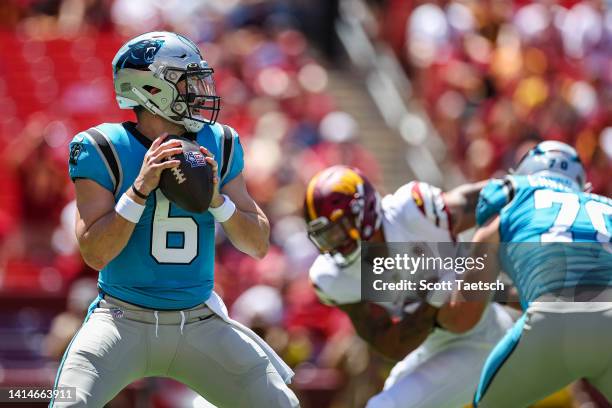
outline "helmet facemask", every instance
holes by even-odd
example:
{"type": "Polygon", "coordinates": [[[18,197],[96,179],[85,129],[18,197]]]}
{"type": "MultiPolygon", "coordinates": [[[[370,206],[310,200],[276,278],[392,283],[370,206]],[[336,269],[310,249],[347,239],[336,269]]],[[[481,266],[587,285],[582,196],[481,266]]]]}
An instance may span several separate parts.
{"type": "Polygon", "coordinates": [[[203,60],[199,65],[194,63],[189,65],[187,69],[169,68],[165,68],[163,75],[165,80],[172,83],[176,90],[177,94],[176,98],[170,106],[170,110],[174,114],[172,118],[177,121],[182,121],[186,128],[191,131],[196,131],[200,129],[203,124],[213,125],[217,120],[220,109],[220,98],[216,93],[213,77],[213,69],[209,67],[203,60]]]}
{"type": "Polygon", "coordinates": [[[309,238],[321,253],[325,253],[329,254],[334,258],[335,262],[342,266],[349,265],[359,256],[361,247],[360,235],[348,216],[344,215],[333,221],[331,221],[325,217],[320,217],[308,223],[307,228],[309,238]]]}

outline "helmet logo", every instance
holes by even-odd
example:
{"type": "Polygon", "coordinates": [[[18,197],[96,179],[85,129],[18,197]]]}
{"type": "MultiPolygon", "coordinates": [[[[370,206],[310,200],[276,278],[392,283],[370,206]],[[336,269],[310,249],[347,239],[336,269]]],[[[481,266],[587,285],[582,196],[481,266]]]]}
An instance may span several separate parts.
{"type": "Polygon", "coordinates": [[[150,63],[152,63],[155,55],[158,49],[160,49],[155,46],[150,46],[145,49],[144,58],[145,62],[150,63]]]}
{"type": "Polygon", "coordinates": [[[115,73],[124,68],[130,68],[142,70],[147,69],[150,64],[153,63],[155,56],[164,43],[164,40],[156,39],[151,40],[147,39],[128,45],[128,49],[119,57],[115,65],[115,73]]]}

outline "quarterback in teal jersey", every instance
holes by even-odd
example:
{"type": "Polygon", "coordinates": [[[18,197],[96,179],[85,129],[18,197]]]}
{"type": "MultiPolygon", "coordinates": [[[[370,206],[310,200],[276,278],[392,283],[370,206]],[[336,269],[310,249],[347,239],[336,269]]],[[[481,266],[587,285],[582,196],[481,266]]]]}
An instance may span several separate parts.
{"type": "Polygon", "coordinates": [[[247,191],[243,174],[243,151],[236,131],[216,121],[220,108],[220,97],[215,94],[213,72],[194,43],[182,35],[166,32],[150,32],[128,41],[117,53],[112,63],[115,92],[120,108],[135,110],[137,122],[101,124],[77,134],[70,145],[69,172],[75,185],[77,205],[76,232],[82,256],[87,264],[98,270],[100,295],[93,302],[83,325],[68,347],[58,370],[55,386],[76,388],[76,401],[51,401],[51,407],[102,407],[130,382],[146,376],[167,376],[182,382],[219,407],[296,407],[300,404],[287,386],[293,373],[271,349],[253,332],[229,318],[220,298],[213,292],[215,222],[219,223],[232,243],[243,252],[257,258],[266,255],[269,239],[269,221],[247,191]],[[165,139],[168,134],[183,135],[197,142],[206,161],[213,169],[215,187],[209,211],[202,213],[190,213],[171,203],[157,187],[163,170],[175,168],[180,162],[173,157],[182,153],[180,141],[165,139]]]}
{"type": "Polygon", "coordinates": [[[480,251],[488,254],[484,276],[489,280],[494,279],[501,268],[511,277],[518,291],[524,314],[491,353],[483,369],[474,401],[476,407],[512,408],[528,406],[577,379],[586,378],[612,401],[612,274],[612,199],[585,192],[585,171],[576,151],[568,145],[554,141],[546,141],[539,144],[527,153],[513,173],[502,180],[492,180],[481,192],[476,215],[479,227],[474,237],[480,251]]]}

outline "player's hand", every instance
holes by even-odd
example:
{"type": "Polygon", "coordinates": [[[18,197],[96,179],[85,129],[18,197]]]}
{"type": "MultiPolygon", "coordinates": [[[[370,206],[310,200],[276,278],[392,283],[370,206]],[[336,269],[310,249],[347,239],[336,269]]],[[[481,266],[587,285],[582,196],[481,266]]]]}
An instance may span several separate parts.
{"type": "Polygon", "coordinates": [[[200,146],[200,150],[204,155],[206,160],[212,168],[213,172],[213,198],[212,196],[210,207],[214,208],[218,207],[222,205],[224,201],[223,197],[220,195],[219,188],[218,165],[213,156],[207,148],[200,146]]]}
{"type": "Polygon", "coordinates": [[[142,193],[146,195],[150,194],[159,184],[161,174],[163,170],[173,168],[179,166],[180,160],[165,160],[170,157],[182,153],[181,140],[172,140],[165,142],[164,141],[169,134],[165,133],[153,141],[152,145],[146,153],[139,174],[134,183],[135,188],[142,193]]]}

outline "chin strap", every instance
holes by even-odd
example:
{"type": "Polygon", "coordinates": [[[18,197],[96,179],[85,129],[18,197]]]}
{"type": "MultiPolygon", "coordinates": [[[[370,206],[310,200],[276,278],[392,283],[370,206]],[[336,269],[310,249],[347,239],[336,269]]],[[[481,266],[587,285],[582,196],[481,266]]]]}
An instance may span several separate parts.
{"type": "Polygon", "coordinates": [[[144,106],[150,111],[156,114],[157,115],[164,117],[164,116],[160,109],[141,93],[137,88],[133,87],[132,87],[131,91],[135,94],[144,106]]]}
{"type": "Polygon", "coordinates": [[[347,255],[343,255],[337,252],[331,255],[337,265],[343,268],[345,268],[351,265],[360,258],[361,254],[361,242],[359,241],[356,243],[358,244],[356,249],[347,255]]]}
{"type": "Polygon", "coordinates": [[[134,87],[130,90],[135,94],[144,106],[148,110],[156,115],[160,116],[169,121],[178,125],[185,127],[187,131],[195,133],[199,132],[203,126],[203,124],[197,121],[186,118],[179,122],[168,117],[152,102],[145,97],[144,94],[134,87]]]}
{"type": "Polygon", "coordinates": [[[141,92],[136,88],[132,87],[131,91],[136,95],[141,102],[143,106],[156,115],[160,116],[169,121],[176,124],[185,126],[182,122],[178,122],[167,117],[159,108],[159,107],[152,102],[141,92]]]}

